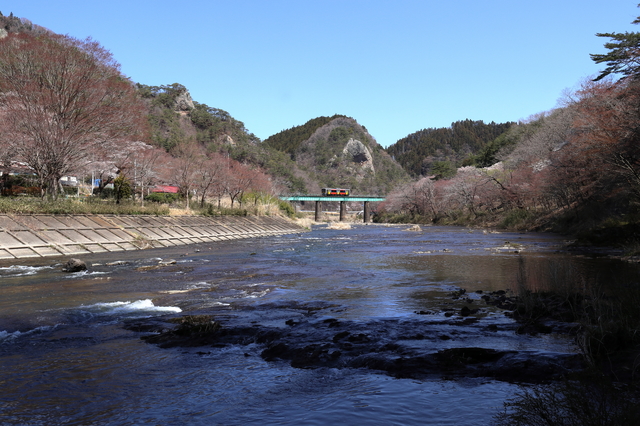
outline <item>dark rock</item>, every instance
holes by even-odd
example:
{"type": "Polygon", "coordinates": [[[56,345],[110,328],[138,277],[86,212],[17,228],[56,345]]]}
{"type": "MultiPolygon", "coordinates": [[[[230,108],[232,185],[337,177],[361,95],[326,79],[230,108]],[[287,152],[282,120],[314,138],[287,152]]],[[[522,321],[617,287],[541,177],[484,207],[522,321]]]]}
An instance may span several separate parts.
{"type": "Polygon", "coordinates": [[[337,319],[333,318],[330,318],[325,320],[324,319],[323,323],[328,324],[329,324],[330,327],[335,327],[339,326],[339,322],[337,319]]]}
{"type": "Polygon", "coordinates": [[[63,266],[63,271],[66,272],[71,272],[71,273],[84,271],[87,270],[87,266],[85,262],[79,259],[73,258],[67,261],[63,266]]]}
{"type": "Polygon", "coordinates": [[[336,342],[337,342],[342,339],[343,339],[348,336],[349,336],[350,333],[348,331],[345,331],[338,333],[333,337],[333,341],[336,342]]]}
{"type": "Polygon", "coordinates": [[[435,355],[436,359],[445,365],[452,364],[456,365],[473,364],[489,362],[494,362],[501,358],[506,352],[491,349],[472,347],[468,347],[466,348],[455,348],[442,350],[435,355]]]}
{"type": "MultiPolygon", "coordinates": [[[[329,312],[320,307],[296,303],[286,305],[247,307],[244,313],[239,315],[239,311],[221,311],[214,317],[199,316],[139,319],[129,321],[126,328],[147,334],[142,339],[163,347],[189,347],[200,346],[217,347],[256,344],[261,346],[260,356],[268,362],[287,362],[294,368],[365,368],[382,372],[392,377],[422,379],[426,378],[489,377],[506,381],[536,383],[562,379],[568,374],[584,368],[579,354],[567,354],[536,351],[501,350],[463,346],[465,330],[459,328],[485,319],[472,316],[435,324],[425,317],[408,320],[394,320],[378,319],[367,323],[325,317],[315,318],[315,314],[323,315],[329,312]],[[274,326],[273,319],[291,318],[293,310],[301,314],[294,320],[286,320],[290,327],[274,326]],[[451,348],[434,352],[434,346],[429,341],[446,341],[451,348]],[[184,331],[185,318],[191,318],[191,326],[184,331]],[[255,323],[250,320],[258,317],[264,319],[255,323]],[[457,327],[446,332],[443,327],[457,327]],[[220,320],[220,326],[212,326],[220,320]],[[193,318],[202,318],[198,323],[193,318]]],[[[496,324],[475,327],[479,337],[498,330],[496,324]]],[[[509,324],[500,328],[507,332],[509,324]]],[[[456,314],[458,309],[446,313],[456,314]]]]}
{"type": "Polygon", "coordinates": [[[348,339],[349,342],[355,343],[370,342],[371,340],[367,335],[360,333],[361,334],[353,335],[349,336],[348,339]]]}
{"type": "Polygon", "coordinates": [[[461,316],[465,317],[471,315],[472,315],[478,312],[478,309],[470,309],[469,307],[465,306],[463,307],[462,307],[459,313],[461,316]]]}
{"type": "Polygon", "coordinates": [[[277,358],[281,358],[290,351],[289,346],[284,343],[280,342],[268,347],[262,351],[261,356],[264,359],[268,361],[273,360],[277,358]]]}

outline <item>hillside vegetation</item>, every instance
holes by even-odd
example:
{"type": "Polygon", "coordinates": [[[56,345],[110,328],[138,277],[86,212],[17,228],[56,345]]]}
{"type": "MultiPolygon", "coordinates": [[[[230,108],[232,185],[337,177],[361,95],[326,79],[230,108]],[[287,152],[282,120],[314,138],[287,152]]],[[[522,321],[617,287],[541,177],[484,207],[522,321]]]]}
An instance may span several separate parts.
{"type": "Polygon", "coordinates": [[[482,153],[493,141],[515,124],[511,122],[499,124],[493,122],[486,124],[482,121],[468,120],[453,122],[449,128],[434,128],[424,129],[406,136],[387,148],[387,152],[409,172],[416,177],[420,176],[437,175],[441,177],[449,177],[454,174],[455,168],[464,165],[475,164],[475,156],[482,153]]]}
{"type": "MultiPolygon", "coordinates": [[[[184,196],[192,193],[201,204],[226,197],[241,204],[248,193],[288,194],[318,193],[322,187],[347,187],[355,194],[390,195],[378,212],[378,219],[409,220],[443,223],[499,225],[516,229],[551,229],[598,234],[604,226],[635,226],[640,198],[640,156],[636,148],[640,125],[638,118],[638,71],[633,67],[635,34],[604,34],[617,41],[606,45],[610,54],[592,56],[595,61],[608,63],[603,75],[621,73],[625,77],[617,81],[609,77],[587,82],[568,98],[564,106],[518,123],[487,123],[467,119],[453,123],[449,128],[427,128],[409,135],[384,150],[364,126],[348,116],[317,117],[261,141],[227,111],[192,100],[188,88],[178,83],[156,86],[134,84],[119,74],[119,66],[106,50],[96,43],[57,35],[24,19],[0,15],[0,46],[4,48],[0,91],[7,94],[0,105],[0,124],[7,141],[0,151],[0,168],[9,172],[16,160],[27,165],[37,178],[32,182],[17,182],[55,198],[60,190],[55,182],[62,176],[70,174],[99,178],[100,190],[113,183],[116,200],[136,194],[140,197],[153,184],[177,185],[184,196]],[[40,134],[26,132],[24,112],[29,109],[15,93],[31,93],[33,102],[45,102],[42,93],[59,103],[43,103],[43,114],[54,114],[46,109],[70,104],[56,88],[18,83],[38,81],[35,75],[15,77],[16,70],[46,70],[68,79],[68,57],[90,71],[75,98],[89,100],[98,87],[114,100],[112,105],[100,104],[102,109],[83,108],[77,111],[94,114],[83,121],[59,123],[59,128],[75,128],[74,139],[51,140],[47,129],[34,127],[40,134]],[[113,122],[101,128],[80,128],[80,123],[93,122],[105,123],[109,113],[113,122]],[[21,68],[19,62],[27,59],[39,66],[21,68]],[[109,70],[110,79],[102,79],[96,69],[109,70]],[[62,150],[61,141],[71,141],[62,150]],[[99,62],[96,68],[87,57],[99,62]]],[[[1,184],[14,195],[13,184],[5,172],[1,184]]],[[[58,116],[68,121],[71,114],[58,116]]],[[[39,123],[51,122],[43,116],[39,123]]]]}
{"type": "Polygon", "coordinates": [[[350,188],[354,194],[367,195],[384,195],[400,184],[408,181],[408,174],[384,150],[367,131],[365,127],[352,118],[341,115],[335,115],[331,117],[320,117],[313,119],[302,125],[281,132],[265,140],[264,144],[276,148],[289,155],[295,162],[298,168],[304,175],[311,193],[319,193],[321,187],[337,187],[350,188]]]}
{"type": "Polygon", "coordinates": [[[310,138],[316,130],[332,121],[334,118],[347,118],[344,116],[340,115],[336,115],[329,117],[322,116],[310,120],[305,124],[287,129],[269,137],[264,141],[265,145],[289,154],[295,160],[295,153],[302,143],[310,138]]]}

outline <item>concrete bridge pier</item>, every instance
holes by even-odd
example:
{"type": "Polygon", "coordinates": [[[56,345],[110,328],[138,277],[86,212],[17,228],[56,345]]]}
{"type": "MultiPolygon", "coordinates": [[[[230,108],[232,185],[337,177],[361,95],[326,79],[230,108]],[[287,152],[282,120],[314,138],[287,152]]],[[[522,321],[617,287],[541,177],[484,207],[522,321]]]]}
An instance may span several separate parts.
{"type": "Polygon", "coordinates": [[[333,202],[340,201],[340,221],[344,221],[346,219],[347,209],[346,203],[350,201],[353,202],[364,202],[364,221],[365,223],[370,221],[370,202],[381,202],[385,200],[385,197],[369,196],[347,196],[343,197],[331,196],[319,196],[299,195],[297,196],[291,196],[281,197],[282,200],[289,201],[300,201],[304,202],[309,201],[315,201],[315,221],[318,222],[321,220],[322,212],[322,201],[329,201],[333,202]]]}
{"type": "Polygon", "coordinates": [[[366,223],[370,222],[370,208],[369,201],[364,201],[364,212],[363,210],[364,223],[366,223]]]}

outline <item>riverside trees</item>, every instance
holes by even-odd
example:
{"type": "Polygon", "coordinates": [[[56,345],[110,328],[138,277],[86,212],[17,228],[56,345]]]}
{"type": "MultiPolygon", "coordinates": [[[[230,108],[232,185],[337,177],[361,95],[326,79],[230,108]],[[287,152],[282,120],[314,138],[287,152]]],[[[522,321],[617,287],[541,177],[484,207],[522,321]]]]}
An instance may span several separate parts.
{"type": "Polygon", "coordinates": [[[48,34],[11,33],[0,40],[0,127],[3,147],[15,154],[15,158],[26,163],[37,176],[41,188],[53,198],[57,196],[59,178],[78,169],[88,160],[88,153],[94,145],[112,141],[135,140],[143,131],[143,107],[131,82],[119,73],[119,65],[108,51],[91,39],[80,40],[67,36],[48,34]]]}
{"type": "MultiPolygon", "coordinates": [[[[610,52],[591,56],[596,63],[606,63],[607,67],[595,79],[584,81],[577,90],[567,94],[561,107],[510,127],[506,132],[487,145],[488,149],[477,156],[478,169],[459,168],[455,177],[439,179],[438,204],[444,207],[438,215],[425,209],[414,208],[423,204],[423,193],[415,186],[398,190],[382,207],[392,212],[425,211],[420,213],[422,220],[437,220],[444,217],[454,220],[463,216],[462,222],[484,217],[494,223],[514,216],[547,219],[562,218],[565,232],[571,226],[584,231],[607,224],[634,224],[640,216],[640,33],[605,33],[597,36],[612,37],[612,42],[604,45],[610,52]],[[407,202],[407,194],[412,194],[413,202],[407,202]]],[[[419,188],[434,186],[422,183],[419,188]]],[[[640,17],[633,22],[640,23],[640,17]]]]}

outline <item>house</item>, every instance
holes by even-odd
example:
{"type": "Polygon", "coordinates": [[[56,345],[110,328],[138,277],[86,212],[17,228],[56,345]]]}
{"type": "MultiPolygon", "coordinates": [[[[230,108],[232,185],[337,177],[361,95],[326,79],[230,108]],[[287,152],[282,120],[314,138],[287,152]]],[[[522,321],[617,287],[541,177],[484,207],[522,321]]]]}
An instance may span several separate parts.
{"type": "Polygon", "coordinates": [[[155,187],[151,189],[152,194],[153,193],[171,193],[176,194],[179,192],[179,188],[177,186],[163,185],[156,185],[155,187]]]}
{"type": "Polygon", "coordinates": [[[63,176],[60,180],[60,184],[64,186],[77,187],[78,185],[78,181],[76,176],[63,176]]]}

